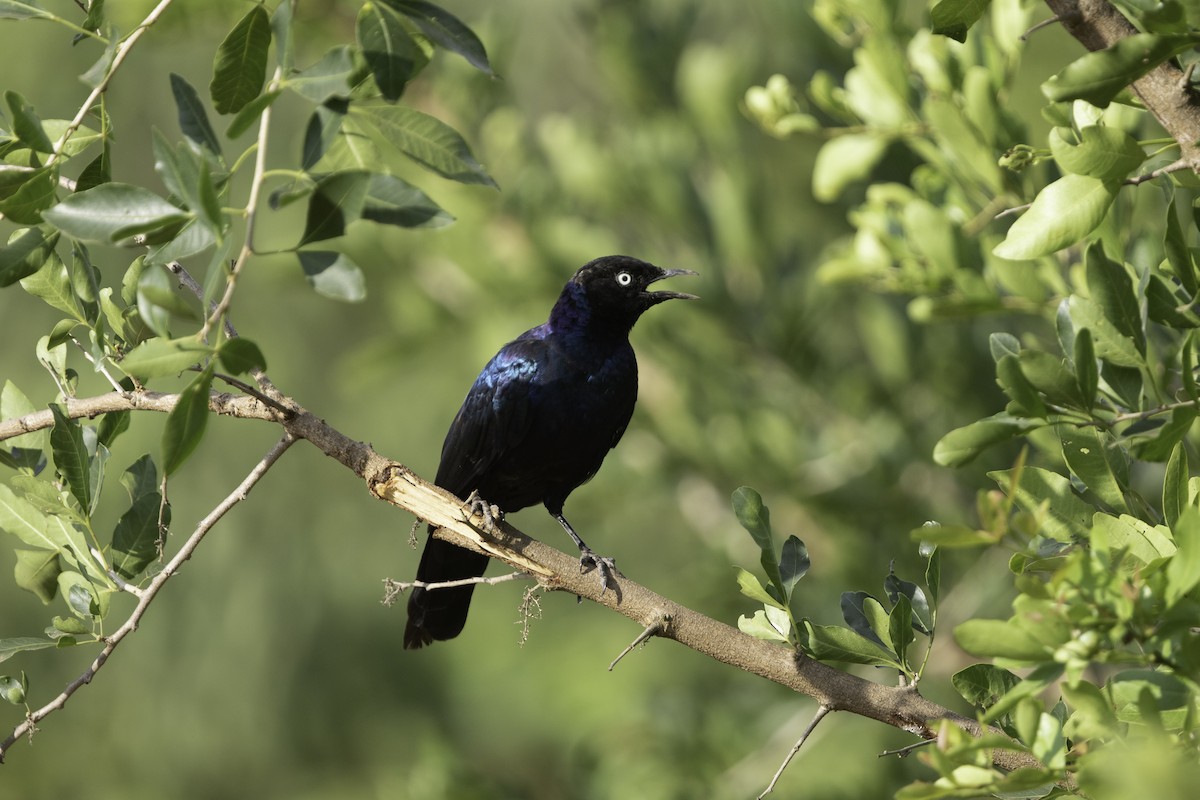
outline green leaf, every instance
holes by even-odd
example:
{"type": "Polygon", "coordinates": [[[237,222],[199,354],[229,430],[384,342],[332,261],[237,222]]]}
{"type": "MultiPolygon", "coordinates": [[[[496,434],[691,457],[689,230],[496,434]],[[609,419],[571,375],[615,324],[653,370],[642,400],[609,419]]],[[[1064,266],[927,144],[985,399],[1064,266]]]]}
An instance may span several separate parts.
{"type": "Polygon", "coordinates": [[[259,96],[241,108],[227,128],[226,136],[231,139],[236,139],[249,129],[275,101],[282,93],[282,89],[274,89],[259,96]]]}
{"type": "Polygon", "coordinates": [[[804,620],[801,626],[801,638],[803,646],[814,658],[824,661],[837,661],[898,668],[902,667],[894,654],[881,648],[878,644],[848,629],[836,626],[820,626],[804,620]]]}
{"type": "MultiPolygon", "coordinates": [[[[18,387],[10,380],[6,379],[3,386],[0,390],[0,420],[9,421],[35,413],[38,409],[18,387]]],[[[42,430],[19,435],[6,440],[6,444],[17,447],[43,449],[48,442],[48,432],[42,430]]]]}
{"type": "Polygon", "coordinates": [[[1173,536],[1177,551],[1167,564],[1166,573],[1167,582],[1164,597],[1168,607],[1175,605],[1200,583],[1200,510],[1188,505],[1180,514],[1175,524],[1171,526],[1173,536]]]}
{"type": "Polygon", "coordinates": [[[1147,302],[1147,316],[1153,321],[1165,326],[1180,329],[1200,327],[1200,317],[1194,309],[1192,304],[1180,297],[1173,282],[1159,273],[1150,273],[1147,277],[1145,291],[1147,302]]]}
{"type": "Polygon", "coordinates": [[[743,486],[735,490],[732,496],[732,506],[739,523],[752,537],[760,550],[760,561],[773,590],[772,595],[782,603],[787,597],[779,567],[770,526],[769,510],[763,502],[760,494],[752,488],[743,486]]]}
{"type": "Polygon", "coordinates": [[[34,225],[42,222],[42,212],[55,203],[58,178],[58,167],[45,167],[28,172],[28,179],[11,194],[0,201],[0,212],[16,223],[27,225],[34,225]]]}
{"type": "Polygon", "coordinates": [[[984,451],[996,444],[1010,440],[1042,425],[1042,423],[1012,416],[1005,413],[1000,413],[949,432],[938,441],[933,452],[934,461],[942,466],[957,467],[967,464],[984,451]]]}
{"type": "Polygon", "coordinates": [[[346,255],[331,251],[303,251],[298,253],[299,260],[308,281],[319,294],[337,300],[348,302],[359,302],[366,298],[365,280],[360,268],[346,255]]]}
{"type": "Polygon", "coordinates": [[[28,687],[28,681],[23,671],[19,679],[11,676],[0,676],[0,697],[14,705],[24,705],[28,687]]]}
{"type": "Polygon", "coordinates": [[[208,366],[180,392],[177,404],[168,415],[163,436],[163,470],[166,475],[174,473],[194,451],[203,437],[209,414],[209,398],[213,376],[212,365],[208,366]]]}
{"type": "Polygon", "coordinates": [[[57,241],[57,235],[52,235],[48,241],[41,230],[37,228],[30,228],[14,232],[6,246],[0,247],[0,288],[8,286],[37,272],[49,259],[54,245],[57,241]]]}
{"type": "Polygon", "coordinates": [[[1102,372],[1111,387],[1115,383],[1106,367],[1133,368],[1134,377],[1138,376],[1137,369],[1145,364],[1145,359],[1134,340],[1120,332],[1109,319],[1096,302],[1073,293],[1067,300],[1071,319],[1079,329],[1087,328],[1091,331],[1094,339],[1095,355],[1107,362],[1102,372]]]}
{"type": "Polygon", "coordinates": [[[475,158],[466,143],[458,133],[444,123],[431,116],[407,107],[384,105],[357,105],[351,106],[350,115],[366,124],[382,140],[395,147],[422,166],[444,177],[466,184],[481,184],[498,188],[493,180],[475,158]]]}
{"type": "Polygon", "coordinates": [[[35,273],[21,280],[22,288],[31,295],[39,298],[52,307],[69,315],[78,322],[88,322],[88,317],[84,309],[84,303],[75,291],[67,265],[52,251],[47,256],[45,263],[35,273]]]}
{"type": "Polygon", "coordinates": [[[1091,331],[1086,328],[1081,328],[1076,334],[1073,349],[1073,358],[1077,382],[1084,409],[1090,411],[1094,405],[1098,388],[1099,376],[1091,331]]]}
{"type": "Polygon", "coordinates": [[[214,156],[220,156],[221,150],[219,141],[209,121],[200,96],[196,89],[181,76],[175,73],[170,73],[170,81],[173,97],[177,107],[179,124],[184,136],[198,148],[204,149],[214,156]]]}
{"type": "MultiPolygon", "coordinates": [[[[915,583],[901,579],[893,572],[889,572],[885,579],[884,587],[888,598],[895,608],[902,597],[909,602],[910,613],[913,617],[912,625],[926,635],[931,635],[933,628],[933,614],[928,600],[923,590],[915,583]]],[[[893,642],[897,641],[893,631],[893,642]]]]}
{"type": "Polygon", "coordinates": [[[233,338],[225,341],[221,346],[218,353],[219,358],[223,366],[235,375],[266,369],[265,358],[258,346],[251,341],[244,338],[233,338]]]}
{"type": "Polygon", "coordinates": [[[61,407],[51,403],[50,408],[53,414],[55,422],[50,434],[51,449],[55,466],[66,482],[69,489],[80,505],[85,515],[90,514],[95,486],[91,483],[89,455],[84,440],[82,427],[78,421],[69,418],[61,407]]]}
{"type": "MultiPolygon", "coordinates": [[[[117,573],[129,580],[136,579],[149,564],[158,556],[160,535],[159,514],[161,509],[163,515],[162,522],[164,526],[170,524],[170,506],[163,507],[161,495],[156,490],[138,495],[132,502],[130,507],[122,516],[115,527],[112,540],[112,566],[117,573]]],[[[148,462],[149,456],[143,458],[148,462]]]]}
{"type": "Polygon", "coordinates": [[[44,129],[42,121],[32,106],[26,103],[22,95],[14,91],[5,91],[5,99],[11,113],[13,132],[20,141],[35,151],[46,154],[53,153],[53,144],[44,129]]]}
{"type": "Polygon", "coordinates": [[[178,339],[169,339],[155,338],[144,342],[133,349],[118,363],[121,369],[128,374],[139,379],[146,379],[168,375],[176,375],[201,361],[213,352],[213,348],[198,341],[191,336],[178,339]]]}
{"type": "Polygon", "coordinates": [[[1190,431],[1197,416],[1196,407],[1177,407],[1172,411],[1170,420],[1159,428],[1158,433],[1151,439],[1136,447],[1134,451],[1138,459],[1149,462],[1162,462],[1167,460],[1178,443],[1184,439],[1190,431]]]}
{"type": "Polygon", "coordinates": [[[302,153],[302,165],[305,170],[310,170],[317,165],[338,139],[338,135],[349,107],[344,100],[330,99],[319,105],[312,114],[306,127],[302,153]]]}
{"type": "Polygon", "coordinates": [[[1012,260],[1028,260],[1051,254],[1080,241],[1099,226],[1120,188],[1118,181],[1103,181],[1089,176],[1069,174],[1042,188],[1032,205],[1008,230],[1005,240],[993,249],[994,256],[1012,260]]]}
{"type": "Polygon", "coordinates": [[[43,214],[45,220],[74,238],[86,241],[110,242],[184,222],[191,218],[189,214],[143,188],[122,183],[110,182],[70,196],[43,214]]]}
{"type": "Polygon", "coordinates": [[[937,0],[930,11],[932,33],[950,37],[960,42],[965,42],[968,30],[979,20],[990,4],[990,0],[937,0]]]}
{"type": "Polygon", "coordinates": [[[17,561],[14,571],[16,585],[20,588],[33,593],[45,604],[49,604],[54,598],[57,588],[57,579],[61,569],[57,551],[41,550],[28,550],[19,548],[15,550],[17,561]]]}
{"type": "Polygon", "coordinates": [[[319,105],[334,97],[348,98],[352,90],[357,69],[354,61],[352,47],[341,45],[331,49],[318,61],[308,68],[287,79],[284,85],[311,101],[319,105]]]}
{"type": "Polygon", "coordinates": [[[1120,39],[1110,47],[1089,53],[1076,60],[1042,84],[1043,93],[1052,103],[1080,99],[1104,108],[1119,92],[1166,60],[1196,45],[1200,37],[1192,34],[1180,35],[1161,35],[1138,33],[1120,39]]]}
{"type": "Polygon", "coordinates": [[[1177,551],[1166,529],[1152,525],[1129,515],[1122,515],[1118,518],[1108,514],[1096,513],[1093,518],[1092,528],[1090,532],[1090,543],[1098,552],[1109,553],[1120,550],[1127,553],[1143,565],[1148,564],[1160,558],[1171,556],[1177,551]]]}
{"type": "Polygon", "coordinates": [[[59,591],[67,602],[68,606],[75,615],[83,619],[91,619],[102,618],[107,614],[108,594],[98,592],[97,588],[83,575],[78,572],[70,571],[64,571],[58,577],[59,591]]]}
{"type": "Polygon", "coordinates": [[[453,222],[455,218],[443,210],[418,188],[397,177],[385,174],[376,173],[371,175],[362,211],[362,218],[375,222],[409,228],[440,228],[453,222]]]}
{"type": "Polygon", "coordinates": [[[1069,719],[1065,732],[1070,736],[1085,739],[1108,739],[1117,733],[1118,720],[1112,706],[1099,688],[1087,681],[1080,681],[1073,685],[1066,681],[1060,687],[1064,698],[1074,711],[1069,719]]]}
{"type": "Polygon", "coordinates": [[[271,21],[272,31],[275,42],[278,62],[285,72],[290,72],[294,65],[293,9],[291,3],[280,3],[272,14],[271,21]]]}
{"type": "Polygon", "coordinates": [[[1074,495],[1069,479],[1051,471],[1035,467],[1025,467],[1019,471],[1019,484],[1015,487],[1011,485],[1016,470],[1004,470],[988,472],[988,477],[996,481],[1006,494],[1015,494],[1015,500],[1023,509],[1031,513],[1037,513],[1043,501],[1049,501],[1048,513],[1043,521],[1042,534],[1061,542],[1068,542],[1086,539],[1095,509],[1074,495]]]}
{"type": "Polygon", "coordinates": [[[1013,401],[1007,407],[1010,416],[1022,418],[1044,418],[1047,414],[1046,406],[1036,388],[1025,375],[1020,362],[1020,353],[1001,357],[996,365],[996,379],[999,386],[1013,401]]]}
{"type": "Polygon", "coordinates": [[[1179,217],[1179,199],[1178,194],[1167,208],[1164,230],[1164,251],[1171,269],[1190,296],[1195,296],[1198,290],[1198,283],[1193,256],[1186,243],[1179,217]]]}
{"type": "Polygon", "coordinates": [[[813,194],[816,199],[826,203],[835,201],[848,185],[868,177],[874,168],[883,158],[891,142],[890,138],[874,133],[840,135],[830,139],[819,150],[812,171],[813,194]]]}
{"type": "Polygon", "coordinates": [[[890,638],[890,623],[888,613],[879,602],[867,592],[842,592],[840,606],[844,620],[855,633],[878,644],[886,650],[892,650],[893,644],[890,638]]]}
{"type": "Polygon", "coordinates": [[[787,610],[784,605],[767,591],[758,578],[746,570],[739,568],[737,578],[737,583],[742,594],[756,601],[783,610],[787,610]]]}
{"type": "Polygon", "coordinates": [[[1102,181],[1125,180],[1147,157],[1136,140],[1122,129],[1108,126],[1090,125],[1079,129],[1079,143],[1068,141],[1067,136],[1073,136],[1071,129],[1056,127],[1052,129],[1049,138],[1050,148],[1055,160],[1064,171],[1093,177],[1102,181]]]}
{"type": "Polygon", "coordinates": [[[893,647],[901,663],[907,667],[907,652],[915,637],[913,632],[914,622],[914,612],[908,597],[902,594],[897,599],[889,615],[889,636],[893,647]]]}
{"type": "Polygon", "coordinates": [[[1095,428],[1059,426],[1058,431],[1064,458],[1073,473],[1110,508],[1122,513],[1130,512],[1124,495],[1129,479],[1129,466],[1125,455],[1107,433],[1103,437],[1095,428]]]}
{"type": "Polygon", "coordinates": [[[1059,405],[1081,407],[1086,404],[1079,395],[1079,383],[1066,359],[1040,350],[1025,349],[1018,356],[1020,370],[1030,384],[1039,392],[1045,396],[1047,402],[1059,405]]]}
{"type": "Polygon", "coordinates": [[[954,628],[954,639],[962,649],[975,656],[1010,659],[1015,661],[1032,662],[1048,661],[1051,655],[1047,648],[1016,622],[987,619],[971,619],[954,628]]]}
{"type": "Polygon", "coordinates": [[[97,429],[98,443],[106,447],[111,447],[113,441],[121,434],[128,430],[131,420],[131,411],[116,411],[103,414],[100,418],[100,423],[97,429]]]}
{"type": "Polygon", "coordinates": [[[33,0],[0,0],[0,19],[53,18],[52,14],[44,10],[33,0]]]}
{"type": "Polygon", "coordinates": [[[1092,299],[1120,334],[1132,340],[1139,353],[1144,355],[1146,346],[1145,334],[1138,302],[1131,277],[1124,266],[1108,259],[1105,255],[1101,243],[1097,241],[1088,246],[1086,257],[1086,273],[1088,289],[1092,299]]]}
{"type": "MultiPolygon", "coordinates": [[[[29,637],[13,637],[15,638],[0,639],[0,663],[21,652],[51,648],[57,646],[55,641],[48,639],[29,637]]],[[[0,11],[4,7],[0,6],[0,11]]]]}
{"type": "Polygon", "coordinates": [[[364,57],[373,74],[377,86],[385,99],[395,101],[401,96],[407,83],[427,65],[430,54],[410,34],[402,17],[390,7],[367,1],[360,9],[356,23],[356,33],[358,42],[364,57]]]}
{"type": "Polygon", "coordinates": [[[996,534],[972,528],[962,525],[927,525],[911,530],[909,535],[911,540],[938,547],[954,548],[977,547],[989,546],[996,543],[1000,537],[996,534]]]}
{"type": "Polygon", "coordinates": [[[271,26],[269,16],[262,5],[255,4],[235,26],[220,44],[214,60],[213,75],[209,86],[215,109],[222,114],[236,113],[258,96],[265,81],[266,67],[271,38],[271,26]]]}
{"type": "Polygon", "coordinates": [[[929,543],[922,543],[921,552],[928,560],[925,572],[925,581],[926,587],[929,591],[929,598],[934,611],[930,618],[935,614],[940,592],[941,570],[941,552],[940,548],[929,543]]]}
{"type": "Polygon", "coordinates": [[[756,610],[752,617],[741,615],[738,621],[739,630],[756,638],[772,641],[787,642],[788,638],[787,632],[780,631],[769,619],[764,610],[756,610]]]}
{"type": "Polygon", "coordinates": [[[995,703],[998,699],[1017,686],[1022,680],[1009,670],[986,664],[975,664],[955,673],[951,680],[953,686],[966,701],[979,709],[986,709],[995,703]]]}
{"type": "Polygon", "coordinates": [[[805,544],[796,536],[790,535],[783,544],[780,561],[780,574],[786,597],[790,597],[795,585],[807,573],[811,562],[805,544]]]}
{"type": "Polygon", "coordinates": [[[494,75],[483,44],[473,32],[456,17],[437,5],[421,0],[382,0],[387,4],[409,17],[418,27],[424,35],[439,46],[461,56],[477,69],[489,75],[494,75]]]}
{"type": "Polygon", "coordinates": [[[339,237],[345,234],[347,226],[360,218],[365,200],[369,179],[368,173],[361,171],[345,171],[323,176],[319,179],[309,201],[305,227],[300,246],[314,242],[339,237]]]}
{"type": "Polygon", "coordinates": [[[1162,498],[1163,516],[1168,527],[1174,528],[1184,510],[1189,507],[1188,481],[1190,476],[1188,457],[1186,449],[1182,441],[1176,444],[1167,462],[1164,478],[1162,498]]]}

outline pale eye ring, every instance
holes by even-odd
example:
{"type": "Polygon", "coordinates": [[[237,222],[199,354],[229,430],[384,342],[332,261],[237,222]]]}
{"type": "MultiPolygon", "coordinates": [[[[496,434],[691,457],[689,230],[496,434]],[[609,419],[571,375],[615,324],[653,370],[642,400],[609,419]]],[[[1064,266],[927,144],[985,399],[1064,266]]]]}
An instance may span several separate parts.
{"type": "Polygon", "coordinates": [[[626,272],[619,272],[616,277],[616,281],[620,286],[625,287],[631,285],[633,279],[630,273],[626,272]]]}

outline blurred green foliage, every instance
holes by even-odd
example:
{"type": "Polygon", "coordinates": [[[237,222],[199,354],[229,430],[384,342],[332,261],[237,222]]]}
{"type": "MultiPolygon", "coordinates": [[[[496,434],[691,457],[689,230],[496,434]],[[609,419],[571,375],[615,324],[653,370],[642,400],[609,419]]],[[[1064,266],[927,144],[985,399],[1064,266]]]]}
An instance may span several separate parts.
{"type": "MultiPolygon", "coordinates": [[[[503,6],[468,1],[446,4],[482,37],[498,78],[441,52],[404,98],[459,129],[501,190],[457,184],[398,168],[458,220],[443,230],[417,232],[354,223],[343,245],[367,276],[361,305],[336,304],[312,292],[293,258],[254,259],[240,283],[231,318],[269,357],[273,381],[335,426],[429,476],[436,465],[442,434],[478,368],[500,344],[543,319],[567,275],[591,257],[617,251],[700,272],[701,303],[644,320],[632,335],[641,363],[641,400],[628,434],[595,480],[571,497],[571,516],[634,580],[729,623],[754,609],[738,592],[732,563],[751,564],[759,556],[728,505],[733,488],[750,483],[771,503],[774,530],[803,538],[813,566],[791,602],[813,621],[836,621],[843,588],[879,590],[892,557],[903,575],[925,568],[906,535],[927,519],[963,520],[985,475],[950,472],[930,460],[942,434],[1002,408],[988,337],[1012,306],[997,305],[991,318],[927,314],[914,326],[906,298],[819,278],[868,219],[887,229],[902,198],[861,189],[867,171],[813,187],[818,138],[769,139],[741,112],[745,90],[774,74],[828,77],[832,85],[857,64],[850,38],[829,37],[837,4],[771,1],[745,7],[708,0],[536,0],[503,6]]],[[[605,665],[637,633],[621,619],[563,597],[545,597],[528,645],[517,647],[519,587],[483,588],[463,638],[416,655],[400,650],[401,609],[380,607],[383,577],[407,578],[416,566],[404,519],[369,498],[346,472],[300,444],[211,536],[101,675],[2,769],[14,796],[164,797],[743,797],[759,791],[814,710],[807,700],[657,641],[606,673],[605,665]]],[[[109,113],[122,122],[111,157],[115,179],[155,188],[151,126],[179,138],[168,71],[207,86],[217,45],[248,7],[239,2],[174,6],[134,53],[109,93],[109,113]]],[[[926,772],[915,761],[874,761],[874,752],[910,743],[906,735],[863,720],[833,718],[807,744],[778,790],[825,798],[883,796],[926,772]]],[[[50,24],[0,22],[5,87],[35,100],[43,118],[72,116],[87,88],[74,81],[96,58],[50,24]]],[[[262,424],[213,418],[204,442],[172,480],[175,535],[186,532],[275,439],[262,424]]],[[[49,331],[58,316],[11,288],[0,293],[3,372],[41,407],[55,391],[25,343],[49,331]]],[[[999,608],[1008,588],[982,579],[1001,562],[948,556],[943,625],[999,608]]],[[[296,63],[312,64],[331,44],[353,38],[358,3],[300,3],[296,63]]],[[[83,650],[30,652],[11,662],[31,676],[30,704],[45,702],[91,659],[83,650]]],[[[33,595],[0,580],[0,638],[41,631],[47,612],[33,595]]],[[[958,303],[983,296],[979,275],[966,270],[884,288],[958,303]]],[[[273,165],[297,160],[309,109],[284,97],[276,105],[273,165]]],[[[301,208],[265,213],[257,242],[262,249],[293,247],[306,223],[301,208]]],[[[150,418],[117,443],[110,469],[122,471],[159,441],[164,420],[150,418]]],[[[892,140],[868,146],[878,176],[906,182],[917,157],[892,140]]],[[[1021,311],[1035,310],[1058,290],[1056,269],[1025,270],[1021,311]]],[[[947,642],[927,684],[935,699],[954,702],[945,678],[963,663],[947,642]]],[[[99,248],[92,255],[106,283],[119,283],[130,252],[99,248]]],[[[1012,91],[1012,125],[1044,130],[1036,100],[1012,91]]],[[[1063,33],[1035,37],[1032,63],[1062,63],[1063,33]]],[[[562,545],[556,525],[533,512],[515,518],[530,533],[562,545]]],[[[977,165],[998,188],[1011,180],[993,166],[1001,143],[991,142],[977,165]]],[[[111,11],[128,29],[151,4],[139,2],[111,11]]],[[[1013,446],[982,456],[997,469],[1013,463],[1013,446]]],[[[5,706],[0,721],[16,725],[21,710],[5,706]]],[[[95,375],[83,374],[82,387],[105,391],[95,375]]],[[[16,563],[9,549],[0,549],[0,569],[16,563]]],[[[1020,88],[1021,74],[996,66],[1020,88]]]]}

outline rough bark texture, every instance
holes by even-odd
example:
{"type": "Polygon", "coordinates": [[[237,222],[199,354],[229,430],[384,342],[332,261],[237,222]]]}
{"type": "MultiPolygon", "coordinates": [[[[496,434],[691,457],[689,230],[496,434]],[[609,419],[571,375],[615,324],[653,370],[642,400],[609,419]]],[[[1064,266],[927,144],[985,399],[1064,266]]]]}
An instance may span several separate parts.
{"type": "MultiPolygon", "coordinates": [[[[1158,66],[1130,87],[1164,128],[1181,145],[1180,165],[1200,172],[1200,106],[1182,71],[1172,63],[1166,62],[1158,66]]],[[[1046,0],[1046,4],[1060,20],[1066,30],[1090,51],[1105,49],[1138,31],[1118,9],[1105,0],[1046,0]]]]}

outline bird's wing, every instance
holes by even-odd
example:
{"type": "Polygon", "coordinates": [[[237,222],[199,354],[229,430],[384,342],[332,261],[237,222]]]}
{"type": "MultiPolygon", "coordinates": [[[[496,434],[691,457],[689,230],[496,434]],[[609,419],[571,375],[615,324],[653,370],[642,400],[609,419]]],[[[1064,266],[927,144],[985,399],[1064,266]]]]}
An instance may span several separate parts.
{"type": "Polygon", "coordinates": [[[443,446],[436,484],[460,496],[470,491],[495,461],[525,436],[532,421],[531,390],[539,378],[539,371],[544,368],[548,349],[544,339],[522,338],[506,344],[484,368],[471,388],[449,430],[443,446]]]}

